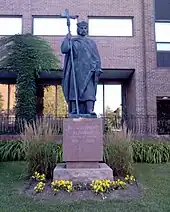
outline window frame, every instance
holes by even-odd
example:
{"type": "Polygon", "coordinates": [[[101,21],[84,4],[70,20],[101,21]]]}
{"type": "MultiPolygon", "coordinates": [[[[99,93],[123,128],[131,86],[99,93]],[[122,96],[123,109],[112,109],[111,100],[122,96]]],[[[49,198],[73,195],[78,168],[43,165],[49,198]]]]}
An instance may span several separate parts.
{"type": "MultiPolygon", "coordinates": [[[[65,19],[65,17],[62,17],[58,15],[32,15],[32,30],[31,31],[33,35],[37,36],[41,36],[54,37],[54,36],[57,37],[61,37],[66,36],[67,32],[66,34],[58,34],[48,35],[44,35],[42,34],[43,35],[40,34],[36,35],[38,34],[34,34],[34,25],[35,27],[34,20],[36,18],[49,19],[53,18],[54,20],[54,18],[59,19],[65,19]]],[[[76,14],[77,19],[76,17],[78,23],[78,17],[76,14]]],[[[72,35],[72,37],[74,37],[77,35],[72,35]]]]}
{"type": "Polygon", "coordinates": [[[170,42],[156,42],[156,46],[157,52],[170,52],[170,42]],[[169,50],[167,49],[163,50],[165,49],[159,50],[158,48],[158,44],[165,44],[169,45],[169,50]]]}
{"type": "Polygon", "coordinates": [[[16,18],[21,19],[21,33],[6,34],[1,34],[0,32],[0,37],[7,37],[18,34],[23,34],[23,16],[21,15],[0,15],[0,20],[2,18],[6,19],[4,18],[10,19],[8,18],[15,19],[16,18]]]}
{"type": "Polygon", "coordinates": [[[134,30],[135,32],[134,28],[135,30],[134,25],[134,16],[88,16],[88,36],[93,37],[100,37],[115,38],[130,38],[134,37],[134,33],[135,35],[134,30]],[[89,30],[89,21],[90,19],[94,19],[101,20],[99,19],[114,20],[119,19],[119,20],[123,19],[121,20],[131,20],[132,28],[131,27],[132,33],[132,35],[90,35],[89,30]]]}
{"type": "Polygon", "coordinates": [[[155,20],[155,38],[156,48],[156,52],[170,52],[170,48],[169,50],[158,50],[158,45],[156,44],[169,44],[170,46],[170,41],[166,42],[168,41],[157,41],[156,36],[156,24],[159,23],[164,23],[162,24],[167,23],[170,25],[170,20],[155,20]]]}

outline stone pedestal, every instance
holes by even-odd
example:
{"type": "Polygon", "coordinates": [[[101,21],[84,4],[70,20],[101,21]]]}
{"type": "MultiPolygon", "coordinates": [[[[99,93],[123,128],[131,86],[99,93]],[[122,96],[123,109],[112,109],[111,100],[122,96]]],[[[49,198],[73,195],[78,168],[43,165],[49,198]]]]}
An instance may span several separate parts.
{"type": "Polygon", "coordinates": [[[107,165],[102,163],[103,159],[103,136],[102,123],[102,119],[96,118],[92,119],[88,118],[78,118],[74,119],[65,119],[63,123],[63,161],[66,163],[57,165],[54,171],[54,180],[61,179],[66,180],[70,180],[78,182],[88,182],[92,180],[101,179],[108,179],[113,180],[113,173],[111,169],[107,165]]]}

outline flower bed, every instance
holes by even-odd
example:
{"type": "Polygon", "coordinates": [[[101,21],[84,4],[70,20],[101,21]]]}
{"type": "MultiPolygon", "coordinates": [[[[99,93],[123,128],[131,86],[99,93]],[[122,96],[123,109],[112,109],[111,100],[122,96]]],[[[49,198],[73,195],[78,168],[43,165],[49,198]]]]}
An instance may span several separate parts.
{"type": "Polygon", "coordinates": [[[119,190],[126,189],[128,185],[132,185],[136,183],[136,180],[134,176],[129,176],[128,174],[125,178],[121,179],[117,179],[112,181],[110,180],[95,180],[90,183],[73,183],[72,181],[60,180],[56,180],[49,183],[49,181],[47,181],[44,174],[41,174],[37,172],[36,171],[33,177],[32,175],[32,179],[35,185],[34,188],[34,192],[35,194],[44,192],[44,191],[46,188],[46,186],[50,186],[51,192],[55,195],[57,195],[58,192],[62,191],[70,193],[78,191],[90,191],[97,195],[101,195],[101,196],[104,200],[106,197],[105,193],[106,194],[108,194],[115,191],[115,190],[119,190]]]}

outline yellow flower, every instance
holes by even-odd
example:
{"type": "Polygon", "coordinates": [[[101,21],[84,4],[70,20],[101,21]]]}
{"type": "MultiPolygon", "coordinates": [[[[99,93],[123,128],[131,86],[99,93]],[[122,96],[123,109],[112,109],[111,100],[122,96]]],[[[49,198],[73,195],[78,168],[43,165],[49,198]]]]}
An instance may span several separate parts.
{"type": "Polygon", "coordinates": [[[104,189],[102,187],[100,188],[101,192],[104,192],[104,189]]]}
{"type": "Polygon", "coordinates": [[[51,184],[53,187],[55,184],[54,180],[51,184]]]}
{"type": "Polygon", "coordinates": [[[42,192],[43,191],[45,187],[45,183],[41,182],[39,182],[34,188],[34,189],[38,194],[38,192],[42,192]]]}
{"type": "Polygon", "coordinates": [[[95,191],[97,189],[97,185],[95,185],[93,187],[95,191]]]}
{"type": "Polygon", "coordinates": [[[131,176],[130,179],[131,181],[135,181],[135,180],[134,176],[131,176]]]}

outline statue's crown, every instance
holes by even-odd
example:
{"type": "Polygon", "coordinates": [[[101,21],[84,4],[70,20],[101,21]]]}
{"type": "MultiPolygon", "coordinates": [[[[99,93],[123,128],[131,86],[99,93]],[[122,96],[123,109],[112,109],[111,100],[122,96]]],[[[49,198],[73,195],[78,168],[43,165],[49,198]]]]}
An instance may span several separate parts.
{"type": "Polygon", "coordinates": [[[84,26],[88,27],[88,23],[85,21],[80,21],[82,22],[78,22],[77,25],[79,27],[84,26]]]}

